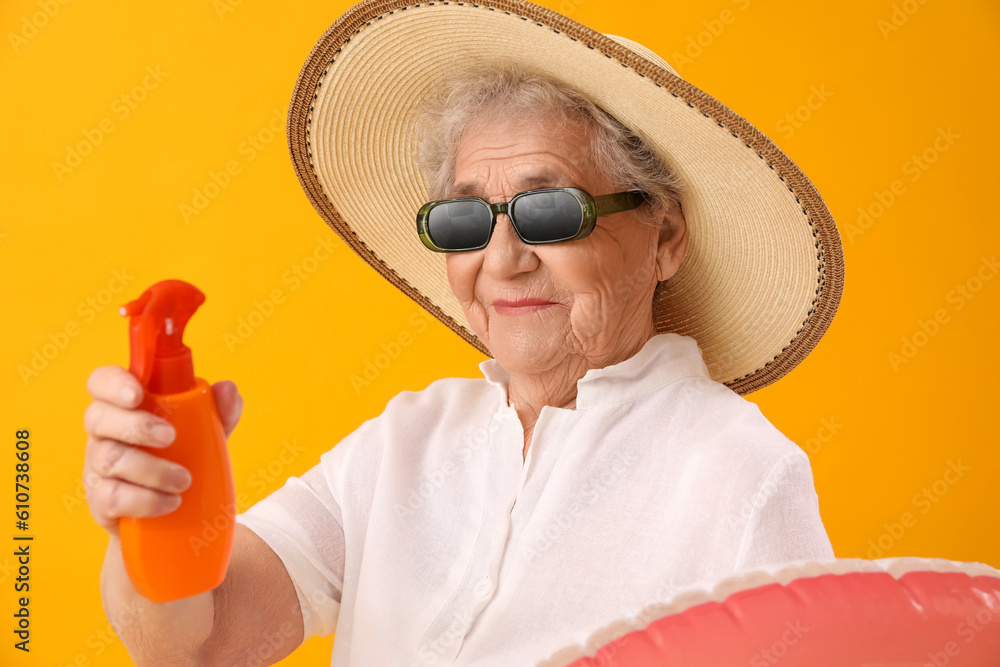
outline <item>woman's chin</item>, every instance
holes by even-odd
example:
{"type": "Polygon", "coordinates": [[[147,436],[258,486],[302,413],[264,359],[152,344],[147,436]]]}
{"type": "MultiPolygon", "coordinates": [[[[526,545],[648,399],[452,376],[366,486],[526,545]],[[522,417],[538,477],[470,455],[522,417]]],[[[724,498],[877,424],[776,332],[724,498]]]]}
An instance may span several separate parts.
{"type": "Polygon", "coordinates": [[[567,351],[565,339],[557,336],[530,335],[522,332],[515,336],[498,336],[494,331],[490,347],[492,355],[508,373],[527,375],[542,373],[560,365],[565,359],[567,351]]]}

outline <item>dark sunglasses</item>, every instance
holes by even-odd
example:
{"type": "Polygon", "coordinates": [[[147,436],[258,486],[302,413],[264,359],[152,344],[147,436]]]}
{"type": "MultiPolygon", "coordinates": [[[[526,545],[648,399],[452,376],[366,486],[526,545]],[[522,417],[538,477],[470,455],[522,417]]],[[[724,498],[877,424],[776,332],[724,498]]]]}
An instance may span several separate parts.
{"type": "Polygon", "coordinates": [[[479,197],[464,197],[428,202],[419,209],[416,218],[418,235],[425,246],[434,252],[456,252],[476,250],[486,247],[491,237],[499,214],[507,214],[518,236],[525,244],[543,244],[570,241],[586,237],[594,228],[598,217],[636,209],[647,200],[645,194],[635,190],[593,197],[580,188],[566,187],[531,190],[517,194],[508,202],[491,204],[479,197]]]}

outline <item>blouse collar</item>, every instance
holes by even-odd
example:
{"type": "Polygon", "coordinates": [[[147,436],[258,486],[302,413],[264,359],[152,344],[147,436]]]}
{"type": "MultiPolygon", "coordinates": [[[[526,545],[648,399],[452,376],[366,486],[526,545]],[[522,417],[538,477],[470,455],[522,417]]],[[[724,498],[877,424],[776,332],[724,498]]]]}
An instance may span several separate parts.
{"type": "MultiPolygon", "coordinates": [[[[619,404],[634,401],[684,377],[702,377],[711,379],[700,350],[694,338],[673,333],[662,333],[651,337],[636,354],[622,362],[601,368],[590,369],[577,382],[576,409],[619,404]]],[[[506,405],[509,373],[493,358],[479,363],[479,368],[488,382],[498,388],[506,405]]]]}

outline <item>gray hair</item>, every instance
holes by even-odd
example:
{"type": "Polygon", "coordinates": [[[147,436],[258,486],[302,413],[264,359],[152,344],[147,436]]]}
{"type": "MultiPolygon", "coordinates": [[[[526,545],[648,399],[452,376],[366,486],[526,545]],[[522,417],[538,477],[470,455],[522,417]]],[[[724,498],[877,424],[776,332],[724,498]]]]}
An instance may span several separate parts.
{"type": "Polygon", "coordinates": [[[580,92],[560,82],[515,66],[470,69],[449,79],[415,110],[418,139],[416,160],[427,181],[430,200],[446,198],[453,184],[457,149],[464,132],[472,125],[514,116],[520,117],[553,113],[565,121],[575,121],[588,127],[594,164],[613,186],[623,191],[635,189],[646,192],[653,206],[644,206],[637,210],[641,221],[658,226],[668,225],[667,219],[654,217],[656,211],[669,212],[680,208],[680,182],[656,153],[624,125],[580,92]]]}

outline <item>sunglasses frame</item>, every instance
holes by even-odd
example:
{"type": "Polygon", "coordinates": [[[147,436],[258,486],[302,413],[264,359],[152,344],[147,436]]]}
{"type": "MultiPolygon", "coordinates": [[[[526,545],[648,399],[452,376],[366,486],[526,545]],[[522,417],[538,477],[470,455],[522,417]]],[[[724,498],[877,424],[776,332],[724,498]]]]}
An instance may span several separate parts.
{"type": "Polygon", "coordinates": [[[589,235],[596,225],[596,218],[604,216],[636,209],[647,200],[647,195],[640,190],[632,190],[593,197],[583,189],[572,187],[560,187],[530,190],[519,193],[507,202],[492,204],[479,197],[463,197],[426,202],[416,214],[417,233],[425,247],[435,252],[465,252],[483,249],[488,245],[496,225],[498,215],[503,214],[508,215],[515,231],[522,242],[531,245],[540,245],[552,243],[559,243],[581,239],[589,235]],[[546,241],[529,241],[522,236],[516,221],[509,212],[516,201],[524,196],[547,192],[562,192],[570,194],[582,205],[583,217],[579,231],[571,237],[546,241]],[[480,246],[460,249],[445,249],[436,245],[430,237],[429,228],[429,215],[431,210],[440,204],[469,201],[482,203],[490,210],[492,217],[489,233],[484,243],[480,246]]]}

